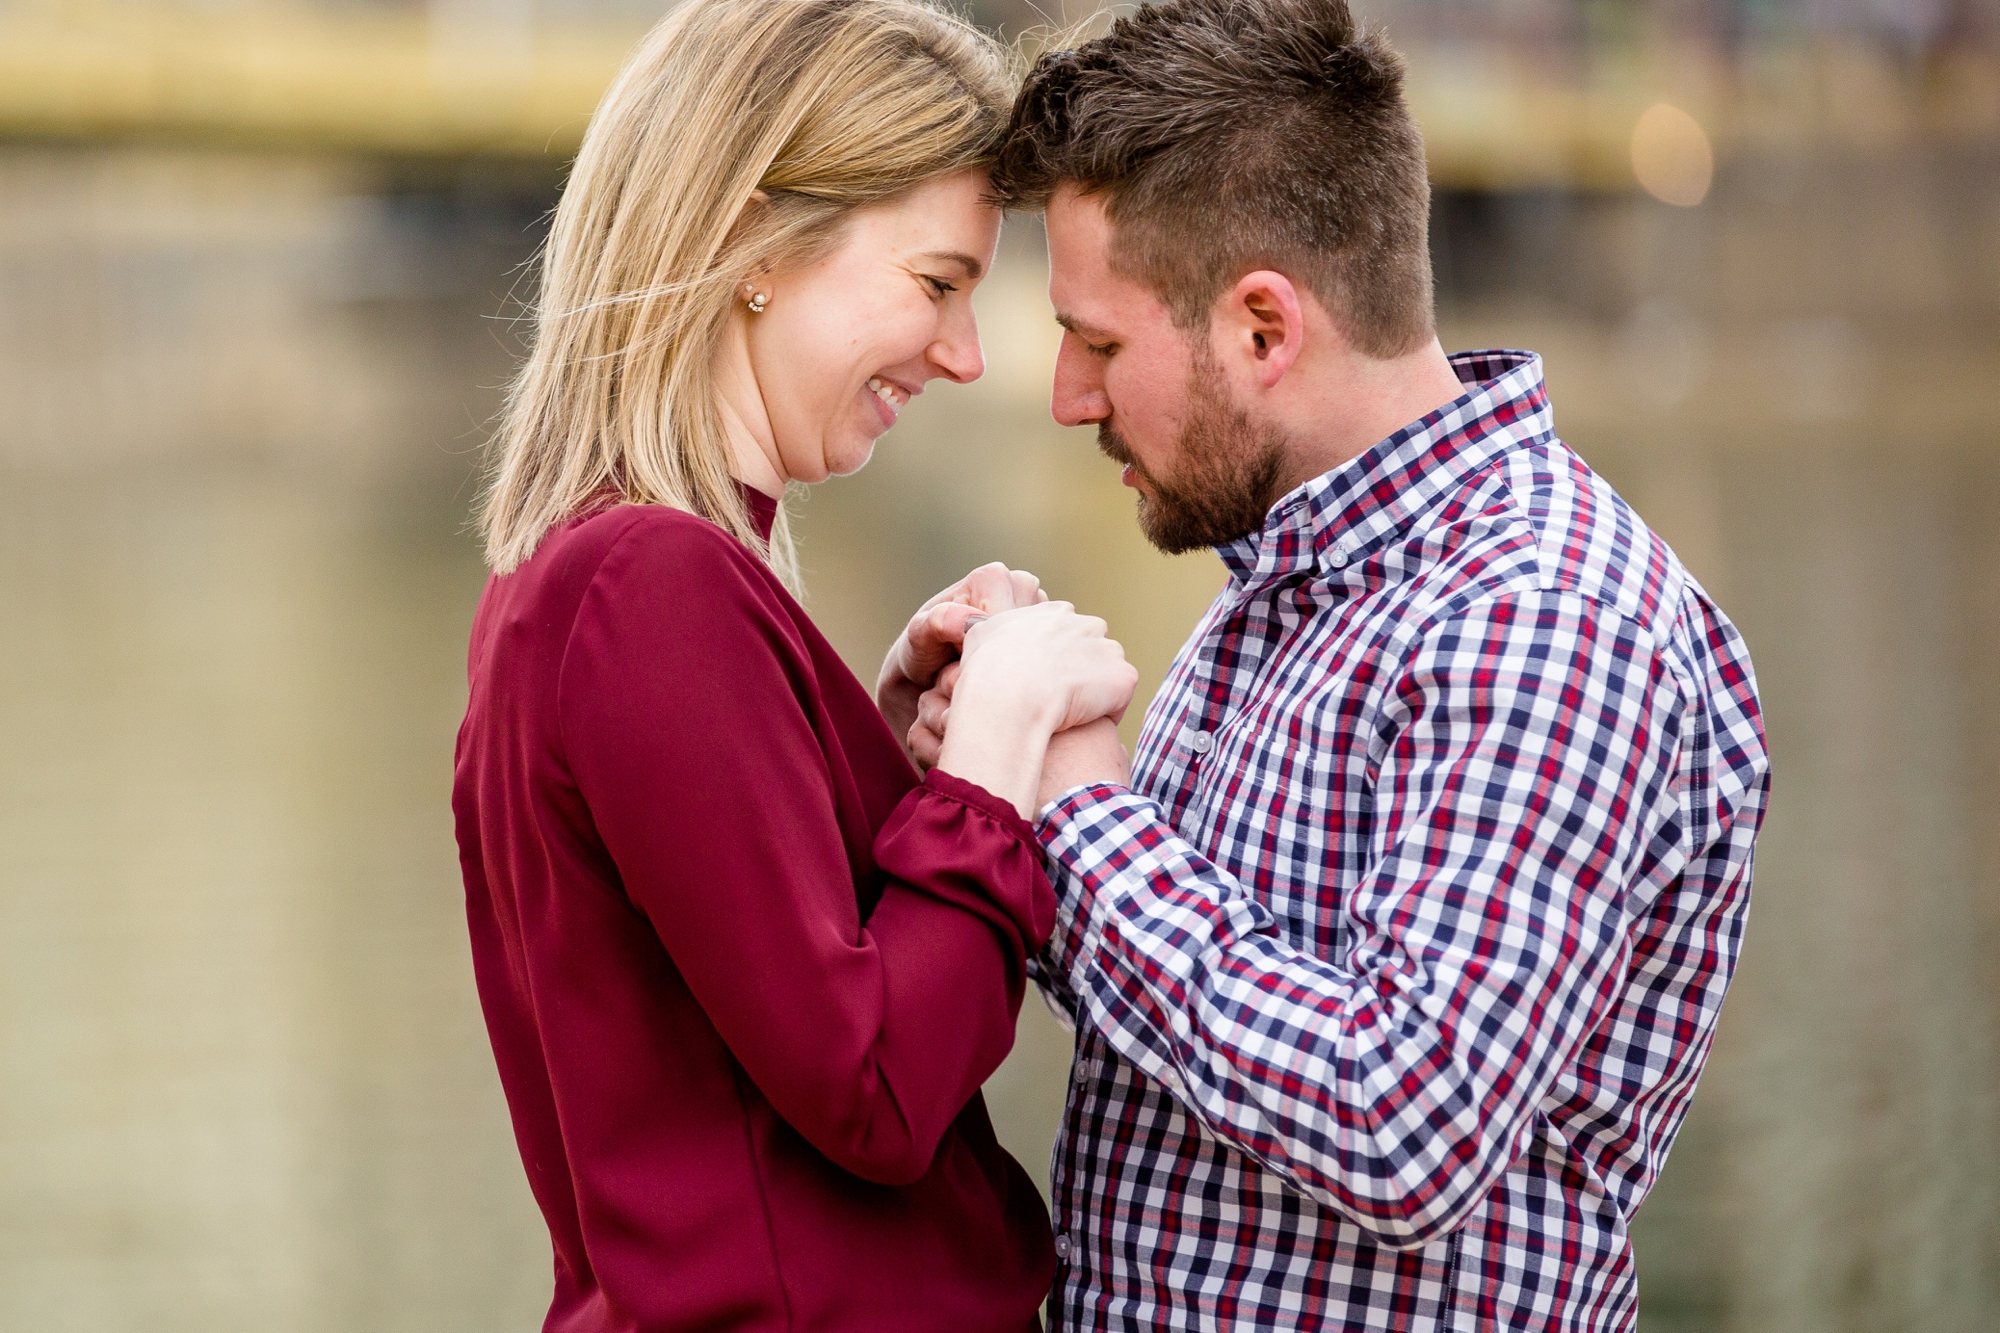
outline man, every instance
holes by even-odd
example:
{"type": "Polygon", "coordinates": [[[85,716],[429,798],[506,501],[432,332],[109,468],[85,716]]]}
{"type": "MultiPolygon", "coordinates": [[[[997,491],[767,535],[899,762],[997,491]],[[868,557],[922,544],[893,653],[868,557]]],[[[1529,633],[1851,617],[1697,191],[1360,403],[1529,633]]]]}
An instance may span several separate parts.
{"type": "MultiPolygon", "coordinates": [[[[1064,330],[1052,408],[1065,425],[1091,425],[1138,495],[1139,523],[1164,551],[1217,546],[1230,576],[1148,710],[1131,771],[1107,725],[1058,736],[1044,768],[1038,833],[1058,888],[1059,918],[1039,979],[1077,1024],[1075,1073],[1051,1182],[1061,1268],[1050,1310],[1057,1328],[1632,1329],[1637,1282],[1628,1229],[1684,1117],[1738,952],[1768,776],[1754,682],[1741,639],[1664,543],[1555,436],[1538,357],[1514,351],[1444,356],[1433,331],[1423,147],[1402,99],[1400,60],[1337,0],[1171,0],[1122,20],[1101,40],[1041,59],[1020,97],[997,184],[1013,204],[1046,207],[1053,305],[1064,330]]],[[[935,748],[950,679],[920,702],[913,749],[935,748]]]]}

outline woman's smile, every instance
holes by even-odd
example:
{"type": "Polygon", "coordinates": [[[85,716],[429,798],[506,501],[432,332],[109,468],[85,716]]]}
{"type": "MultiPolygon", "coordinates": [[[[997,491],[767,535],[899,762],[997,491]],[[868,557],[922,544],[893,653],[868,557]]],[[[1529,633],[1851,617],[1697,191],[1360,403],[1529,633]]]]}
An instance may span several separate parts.
{"type": "Polygon", "coordinates": [[[885,430],[895,424],[902,408],[919,390],[913,390],[893,381],[878,376],[868,379],[864,392],[873,402],[883,422],[885,430]]]}

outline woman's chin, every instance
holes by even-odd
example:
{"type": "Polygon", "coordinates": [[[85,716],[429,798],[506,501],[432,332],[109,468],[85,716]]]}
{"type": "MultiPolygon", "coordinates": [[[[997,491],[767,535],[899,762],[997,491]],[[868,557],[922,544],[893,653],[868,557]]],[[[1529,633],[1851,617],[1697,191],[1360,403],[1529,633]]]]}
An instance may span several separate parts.
{"type": "Polygon", "coordinates": [[[842,451],[838,458],[829,458],[829,474],[836,476],[849,476],[860,470],[870,461],[877,439],[869,438],[857,442],[849,448],[842,451]]]}

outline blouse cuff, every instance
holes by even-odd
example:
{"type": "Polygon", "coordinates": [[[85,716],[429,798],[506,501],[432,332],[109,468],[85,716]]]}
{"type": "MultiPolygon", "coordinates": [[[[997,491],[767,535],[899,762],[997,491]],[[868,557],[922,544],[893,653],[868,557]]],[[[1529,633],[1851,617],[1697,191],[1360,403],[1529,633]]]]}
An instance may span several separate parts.
{"type": "Polygon", "coordinates": [[[1011,804],[972,783],[933,770],[924,786],[912,789],[879,829],[874,846],[877,867],[914,890],[988,920],[1011,942],[1015,967],[1045,944],[1055,924],[1055,898],[1034,833],[1011,804]]]}
{"type": "Polygon", "coordinates": [[[991,818],[1038,855],[1041,849],[1033,827],[1023,818],[1013,803],[995,795],[979,785],[933,767],[925,776],[924,785],[929,793],[959,802],[991,818]]]}

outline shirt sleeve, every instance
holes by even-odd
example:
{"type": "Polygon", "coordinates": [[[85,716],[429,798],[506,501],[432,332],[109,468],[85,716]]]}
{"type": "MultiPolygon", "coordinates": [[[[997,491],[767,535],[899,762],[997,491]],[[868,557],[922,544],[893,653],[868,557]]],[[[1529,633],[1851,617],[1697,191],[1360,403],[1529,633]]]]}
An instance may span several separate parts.
{"type": "MultiPolygon", "coordinates": [[[[1028,975],[1050,1012],[1065,1029],[1074,1033],[1078,1012],[1078,1000],[1060,960],[1045,946],[1044,950],[1028,959],[1028,975]]],[[[1059,862],[1051,862],[1050,877],[1059,882],[1064,872],[1059,862]]]]}
{"type": "Polygon", "coordinates": [[[1038,833],[1059,874],[1057,928],[1046,956],[1068,976],[1087,1018],[1121,1056],[1167,1088],[1206,1128],[1394,1249],[1424,1244],[1457,1228],[1522,1149],[1538,1104],[1617,994],[1628,960],[1626,891],[1652,837],[1674,817],[1683,696],[1651,645],[1628,619],[1581,597],[1540,593],[1490,600],[1430,626],[1393,676],[1380,722],[1367,872],[1341,903],[1340,943],[1330,959],[1292,948],[1262,904],[1171,827],[1157,803],[1122,787],[1088,786],[1065,794],[1044,811],[1038,833]]]}
{"type": "Polygon", "coordinates": [[[674,518],[639,523],[608,554],[587,592],[562,663],[560,711],[564,754],[630,901],[645,916],[728,1047],[773,1107],[812,1144],[843,1169],[884,1184],[910,1183],[927,1172],[944,1132],[1009,1050],[1025,985],[1025,957],[1047,939],[1055,905],[1030,828],[1009,805],[974,785],[936,772],[892,810],[868,849],[888,880],[865,926],[855,894],[856,861],[836,801],[817,682],[784,596],[763,566],[723,534],[674,518]]]}

